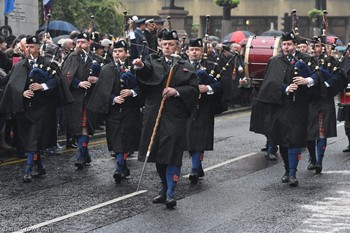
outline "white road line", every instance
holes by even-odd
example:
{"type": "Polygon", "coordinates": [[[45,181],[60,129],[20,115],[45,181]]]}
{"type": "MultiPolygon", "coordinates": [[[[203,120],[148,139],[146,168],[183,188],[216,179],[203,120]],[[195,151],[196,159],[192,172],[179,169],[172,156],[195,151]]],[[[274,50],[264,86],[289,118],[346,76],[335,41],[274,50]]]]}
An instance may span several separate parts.
{"type": "Polygon", "coordinates": [[[337,127],[339,127],[344,125],[344,122],[342,122],[338,124],[337,123],[337,127]]]}
{"type": "MultiPolygon", "coordinates": [[[[240,156],[223,162],[207,168],[203,170],[206,172],[225,165],[242,159],[258,154],[255,151],[255,153],[251,153],[240,156]]],[[[189,174],[185,175],[181,176],[184,178],[190,177],[189,176],[189,174]]]]}
{"type": "Polygon", "coordinates": [[[95,205],[85,209],[80,210],[76,212],[72,213],[59,217],[53,219],[42,223],[37,224],[33,226],[27,227],[13,233],[21,233],[33,231],[35,229],[37,229],[48,225],[54,223],[73,217],[99,208],[116,203],[117,202],[124,200],[143,193],[147,192],[147,190],[142,190],[140,191],[131,193],[115,199],[113,199],[109,201],[95,205]]]}
{"type": "Polygon", "coordinates": [[[344,191],[338,191],[335,198],[334,196],[323,198],[323,200],[317,201],[313,203],[306,205],[301,206],[312,214],[311,216],[303,221],[303,224],[296,230],[299,232],[317,232],[319,233],[324,232],[326,233],[349,232],[350,228],[350,224],[348,220],[350,216],[350,212],[348,211],[350,206],[350,192],[344,191]]]}
{"type": "Polygon", "coordinates": [[[324,171],[321,173],[330,174],[340,174],[349,175],[350,174],[350,170],[345,170],[339,171],[340,170],[336,171],[324,171]]]}

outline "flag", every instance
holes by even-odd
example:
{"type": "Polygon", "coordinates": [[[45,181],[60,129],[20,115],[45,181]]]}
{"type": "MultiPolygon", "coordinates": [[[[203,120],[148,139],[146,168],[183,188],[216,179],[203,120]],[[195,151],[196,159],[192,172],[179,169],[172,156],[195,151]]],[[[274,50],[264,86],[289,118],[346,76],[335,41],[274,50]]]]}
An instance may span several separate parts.
{"type": "Polygon", "coordinates": [[[5,0],[4,13],[4,15],[7,15],[13,11],[15,7],[14,8],[14,4],[15,0],[5,0]]]}
{"type": "Polygon", "coordinates": [[[43,14],[44,20],[47,20],[47,15],[51,13],[53,4],[53,0],[43,0],[43,14]]]}

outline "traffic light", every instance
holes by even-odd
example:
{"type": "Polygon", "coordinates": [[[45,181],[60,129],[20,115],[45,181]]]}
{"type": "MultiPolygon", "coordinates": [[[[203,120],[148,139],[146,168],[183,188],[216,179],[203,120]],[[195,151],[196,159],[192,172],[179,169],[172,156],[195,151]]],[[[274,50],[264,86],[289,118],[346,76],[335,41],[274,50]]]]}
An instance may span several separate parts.
{"type": "Polygon", "coordinates": [[[282,23],[280,24],[284,27],[281,28],[281,31],[286,32],[290,32],[292,29],[292,25],[291,16],[288,15],[288,13],[284,13],[284,17],[280,18],[282,19],[282,23]]]}

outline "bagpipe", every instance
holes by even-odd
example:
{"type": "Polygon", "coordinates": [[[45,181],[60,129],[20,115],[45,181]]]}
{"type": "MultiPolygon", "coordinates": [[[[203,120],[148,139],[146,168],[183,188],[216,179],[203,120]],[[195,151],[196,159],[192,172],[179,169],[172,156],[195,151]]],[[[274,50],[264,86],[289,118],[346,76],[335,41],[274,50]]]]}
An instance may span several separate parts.
{"type": "MultiPolygon", "coordinates": [[[[49,80],[53,78],[56,73],[57,73],[59,69],[59,65],[57,61],[53,57],[48,64],[44,64],[46,63],[44,62],[40,64],[33,64],[33,68],[29,71],[28,77],[30,81],[30,85],[32,83],[45,83],[49,80]]],[[[34,58],[31,54],[31,57],[34,61],[34,58]]]]}
{"type": "MultiPolygon", "coordinates": [[[[232,56],[229,61],[225,64],[225,66],[221,68],[219,67],[219,63],[221,59],[222,55],[222,50],[217,58],[217,61],[213,63],[213,66],[211,70],[209,71],[207,71],[206,67],[201,67],[196,73],[196,74],[199,79],[199,84],[202,85],[209,85],[216,82],[220,79],[222,75],[227,69],[231,64],[234,59],[236,58],[237,54],[232,55],[232,56]]],[[[208,64],[207,62],[204,63],[208,64]]]]}
{"type": "MultiPolygon", "coordinates": [[[[204,50],[203,57],[202,57],[204,65],[196,73],[196,74],[199,79],[199,84],[204,85],[209,85],[218,81],[234,60],[235,65],[238,58],[239,59],[240,59],[237,52],[233,53],[224,49],[224,48],[221,50],[215,62],[213,62],[213,66],[211,70],[207,72],[206,68],[208,63],[208,48],[210,29],[210,15],[206,15],[206,23],[205,32],[206,32],[204,40],[204,50]],[[218,67],[221,62],[224,51],[232,56],[230,58],[225,64],[223,67],[218,67]]],[[[242,73],[243,69],[240,65],[239,72],[242,73]]],[[[236,72],[236,68],[234,64],[233,71],[234,72],[236,72]]]]}
{"type": "Polygon", "coordinates": [[[196,74],[199,79],[199,84],[202,85],[209,85],[218,81],[218,79],[212,75],[208,74],[206,70],[200,69],[196,72],[196,74]]]}
{"type": "Polygon", "coordinates": [[[99,64],[96,60],[92,58],[88,52],[83,49],[82,50],[86,56],[90,59],[92,63],[90,67],[90,76],[93,76],[98,77],[100,73],[101,69],[101,66],[104,64],[99,64]]]}
{"type": "Polygon", "coordinates": [[[204,52],[203,57],[204,61],[207,61],[208,57],[208,44],[209,40],[210,26],[210,16],[208,15],[206,15],[206,27],[205,31],[206,31],[205,37],[204,48],[204,52]]]}
{"type": "Polygon", "coordinates": [[[47,43],[47,39],[50,37],[49,30],[48,31],[51,17],[51,14],[47,14],[46,25],[45,24],[44,38],[44,42],[41,48],[41,56],[43,56],[44,58],[45,55],[47,43]]]}
{"type": "Polygon", "coordinates": [[[126,67],[124,65],[120,65],[121,63],[121,61],[119,61],[119,66],[117,67],[120,67],[118,73],[119,71],[120,88],[123,89],[132,89],[138,85],[136,77],[136,75],[131,72],[131,68],[130,66],[126,67]]]}
{"type": "Polygon", "coordinates": [[[137,80],[135,74],[134,74],[130,71],[125,71],[127,72],[123,72],[120,76],[120,85],[121,89],[132,89],[136,87],[137,85],[137,80]]]}

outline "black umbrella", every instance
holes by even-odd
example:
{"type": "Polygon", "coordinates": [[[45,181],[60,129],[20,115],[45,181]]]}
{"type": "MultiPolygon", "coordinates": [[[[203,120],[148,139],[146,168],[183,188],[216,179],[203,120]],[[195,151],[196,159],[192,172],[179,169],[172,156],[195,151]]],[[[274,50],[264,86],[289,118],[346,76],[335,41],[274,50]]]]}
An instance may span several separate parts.
{"type": "MultiPolygon", "coordinates": [[[[50,34],[52,37],[56,37],[60,35],[64,35],[69,34],[73,31],[78,31],[78,29],[70,23],[69,22],[57,20],[58,21],[53,21],[49,23],[48,29],[50,34]]],[[[38,32],[43,31],[45,30],[46,26],[46,24],[44,24],[40,26],[38,32]]]]}
{"type": "Polygon", "coordinates": [[[261,36],[282,36],[284,32],[277,30],[273,29],[269,29],[271,30],[266,31],[261,34],[261,36]]]}

